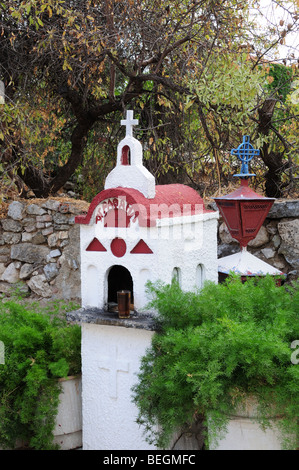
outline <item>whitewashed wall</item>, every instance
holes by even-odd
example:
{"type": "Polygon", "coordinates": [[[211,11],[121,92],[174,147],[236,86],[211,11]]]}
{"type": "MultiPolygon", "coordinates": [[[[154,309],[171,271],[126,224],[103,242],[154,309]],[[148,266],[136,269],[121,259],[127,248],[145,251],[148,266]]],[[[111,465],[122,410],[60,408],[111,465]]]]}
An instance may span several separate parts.
{"type": "Polygon", "coordinates": [[[82,384],[83,436],[83,450],[143,450],[154,449],[145,440],[142,430],[136,422],[138,411],[131,399],[131,388],[137,381],[137,375],[140,365],[140,358],[144,355],[146,348],[150,346],[153,331],[141,329],[91,324],[82,324],[82,384]]]}

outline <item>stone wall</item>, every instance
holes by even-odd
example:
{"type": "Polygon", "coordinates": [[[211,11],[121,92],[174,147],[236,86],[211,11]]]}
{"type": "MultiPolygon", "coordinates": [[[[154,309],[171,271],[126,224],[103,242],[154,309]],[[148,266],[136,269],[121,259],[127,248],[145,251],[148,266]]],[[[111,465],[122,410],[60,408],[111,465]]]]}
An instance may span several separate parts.
{"type": "MultiPolygon", "coordinates": [[[[74,300],[80,302],[81,298],[79,232],[79,226],[74,224],[75,215],[87,212],[89,204],[85,202],[66,198],[62,199],[53,198],[42,200],[14,201],[7,205],[7,210],[2,212],[2,217],[0,221],[0,294],[8,295],[17,289],[34,298],[74,300]]],[[[250,242],[248,249],[256,256],[287,274],[287,281],[298,278],[299,268],[299,200],[276,200],[256,239],[250,242]]],[[[239,250],[239,244],[231,237],[223,220],[219,218],[218,241],[218,257],[227,256],[239,250]]],[[[217,209],[213,202],[209,208],[217,209]]]]}
{"type": "Polygon", "coordinates": [[[81,214],[87,210],[89,203],[66,198],[62,199],[54,198],[45,200],[14,201],[8,204],[8,209],[2,216],[0,223],[0,294],[9,295],[17,289],[25,294],[34,298],[61,299],[79,301],[81,296],[80,287],[80,262],[79,239],[79,227],[74,224],[75,214],[81,214]]]}

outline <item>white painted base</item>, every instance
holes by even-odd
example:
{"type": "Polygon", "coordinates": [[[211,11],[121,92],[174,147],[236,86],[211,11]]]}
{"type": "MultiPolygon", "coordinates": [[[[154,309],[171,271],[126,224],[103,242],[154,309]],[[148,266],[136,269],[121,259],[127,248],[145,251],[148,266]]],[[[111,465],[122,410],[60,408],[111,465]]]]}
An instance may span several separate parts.
{"type": "Polygon", "coordinates": [[[140,360],[151,343],[154,332],[148,330],[105,325],[90,324],[82,323],[82,399],[83,421],[83,450],[145,450],[156,449],[145,442],[143,431],[136,422],[138,411],[131,399],[132,387],[137,381],[137,375],[140,365],[140,360]]]}
{"type": "Polygon", "coordinates": [[[56,419],[56,426],[53,433],[54,435],[54,442],[60,446],[60,450],[68,450],[77,448],[82,446],[82,399],[81,395],[82,389],[81,377],[68,377],[70,378],[60,380],[62,387],[62,391],[60,395],[60,402],[56,419]]]}
{"type": "MultiPolygon", "coordinates": [[[[60,379],[62,390],[60,396],[59,395],[60,401],[58,408],[56,420],[56,426],[53,432],[54,437],[53,442],[59,445],[61,450],[69,450],[78,448],[82,446],[82,397],[81,399],[82,382],[80,376],[76,377],[71,376],[65,379],[60,379]]],[[[15,450],[21,449],[26,447],[27,443],[18,439],[16,442],[15,450]]]]}
{"type": "Polygon", "coordinates": [[[239,406],[236,411],[236,416],[232,416],[227,426],[227,432],[223,438],[218,441],[217,443],[210,439],[209,446],[210,450],[282,450],[282,445],[281,434],[278,427],[278,420],[274,418],[270,420],[271,427],[267,427],[265,430],[261,428],[257,420],[257,401],[252,397],[248,397],[244,402],[243,407],[239,406]]]}
{"type": "Polygon", "coordinates": [[[264,431],[258,424],[249,418],[242,418],[238,417],[233,419],[228,423],[227,432],[225,436],[216,446],[210,445],[210,450],[282,450],[281,443],[279,437],[279,432],[274,426],[274,429],[269,428],[264,431]]]}

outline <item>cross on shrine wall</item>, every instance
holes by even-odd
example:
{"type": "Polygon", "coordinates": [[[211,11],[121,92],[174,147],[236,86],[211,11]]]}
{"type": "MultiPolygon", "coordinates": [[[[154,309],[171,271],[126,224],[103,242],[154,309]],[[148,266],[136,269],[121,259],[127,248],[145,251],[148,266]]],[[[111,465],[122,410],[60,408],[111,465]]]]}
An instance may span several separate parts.
{"type": "Polygon", "coordinates": [[[99,362],[99,369],[103,369],[109,371],[109,396],[112,398],[118,398],[117,391],[117,378],[118,372],[122,372],[129,373],[129,362],[123,360],[117,359],[118,353],[117,346],[112,350],[110,355],[99,362]]]}

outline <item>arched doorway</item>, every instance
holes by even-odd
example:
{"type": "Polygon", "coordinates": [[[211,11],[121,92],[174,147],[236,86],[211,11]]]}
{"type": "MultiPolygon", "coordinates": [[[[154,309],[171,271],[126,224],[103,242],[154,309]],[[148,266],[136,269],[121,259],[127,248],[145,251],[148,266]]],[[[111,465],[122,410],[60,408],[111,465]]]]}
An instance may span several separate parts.
{"type": "MultiPolygon", "coordinates": [[[[131,304],[134,304],[133,287],[133,280],[131,275],[128,269],[123,266],[119,265],[115,265],[111,267],[108,276],[108,311],[114,311],[117,305],[117,291],[122,290],[129,290],[131,293],[131,304]]],[[[131,308],[133,309],[133,305],[131,308]]]]}

